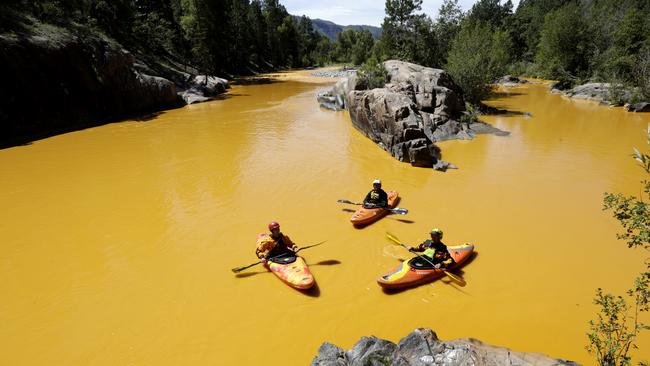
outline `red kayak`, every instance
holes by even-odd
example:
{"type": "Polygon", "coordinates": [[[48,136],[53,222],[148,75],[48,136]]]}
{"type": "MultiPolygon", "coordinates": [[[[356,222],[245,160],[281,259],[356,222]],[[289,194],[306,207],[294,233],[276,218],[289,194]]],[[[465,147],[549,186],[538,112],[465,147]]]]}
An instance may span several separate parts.
{"type": "MultiPolygon", "coordinates": [[[[354,226],[363,226],[368,225],[382,218],[388,214],[390,211],[383,208],[374,208],[368,209],[362,207],[355,212],[352,216],[350,220],[354,226]]],[[[395,208],[397,205],[400,199],[397,191],[387,191],[388,201],[388,208],[395,208]]]]}
{"type": "MultiPolygon", "coordinates": [[[[405,261],[392,271],[380,277],[377,281],[380,286],[386,289],[400,289],[415,286],[432,281],[438,278],[445,276],[443,269],[427,268],[422,268],[429,266],[417,256],[407,261],[405,261]]],[[[448,251],[456,263],[447,269],[449,271],[462,266],[465,261],[471,257],[475,245],[467,243],[459,246],[448,246],[448,251]]]]}

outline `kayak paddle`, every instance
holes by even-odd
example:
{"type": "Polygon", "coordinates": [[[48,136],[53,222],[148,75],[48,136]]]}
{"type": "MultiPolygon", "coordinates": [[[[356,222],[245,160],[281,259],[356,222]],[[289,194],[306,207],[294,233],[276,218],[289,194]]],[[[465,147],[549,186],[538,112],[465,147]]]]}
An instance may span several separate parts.
{"type": "MultiPolygon", "coordinates": [[[[408,209],[402,208],[382,208],[384,209],[391,212],[391,213],[404,215],[408,213],[408,209]]],[[[360,205],[363,206],[363,203],[358,203],[347,200],[340,199],[336,202],[343,203],[356,205],[360,205]]]]}
{"type": "MultiPolygon", "coordinates": [[[[264,262],[260,261],[254,263],[246,266],[238,267],[231,269],[233,273],[237,273],[243,271],[243,270],[254,266],[264,262]]],[[[299,248],[299,249],[294,252],[294,255],[302,250],[314,247],[322,244],[326,242],[324,241],[311,245],[299,248]]],[[[274,258],[269,258],[272,259],[274,258]]]]}
{"type": "MultiPolygon", "coordinates": [[[[408,246],[407,246],[399,241],[399,239],[392,234],[388,232],[385,233],[387,237],[393,244],[402,246],[410,252],[417,255],[419,257],[423,259],[430,264],[435,267],[434,263],[433,263],[424,256],[422,256],[409,250],[408,246]]],[[[457,276],[452,274],[445,270],[444,270],[441,265],[440,268],[443,272],[446,275],[458,282],[463,282],[463,280],[457,276]]]]}

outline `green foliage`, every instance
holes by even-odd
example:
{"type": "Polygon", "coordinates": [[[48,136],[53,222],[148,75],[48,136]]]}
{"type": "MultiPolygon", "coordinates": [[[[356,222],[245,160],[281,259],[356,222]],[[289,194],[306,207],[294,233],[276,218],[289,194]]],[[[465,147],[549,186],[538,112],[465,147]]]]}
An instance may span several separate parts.
{"type": "Polygon", "coordinates": [[[466,21],[457,36],[454,40],[450,51],[446,68],[454,80],[464,91],[466,100],[475,104],[489,95],[491,88],[491,83],[504,73],[510,54],[510,40],[508,34],[500,30],[492,31],[488,25],[481,23],[472,24],[466,21]]]}
{"type": "Polygon", "coordinates": [[[629,82],[634,80],[635,66],[637,62],[637,58],[641,51],[648,42],[647,32],[649,31],[645,17],[635,9],[631,8],[625,14],[619,22],[613,26],[613,30],[607,41],[611,43],[601,58],[597,60],[600,64],[599,71],[604,77],[621,79],[624,82],[629,82]]]}
{"type": "Polygon", "coordinates": [[[598,365],[609,365],[613,366],[624,365],[631,365],[631,358],[628,353],[631,347],[637,347],[634,343],[639,333],[650,328],[642,323],[638,319],[639,312],[648,311],[648,282],[650,278],[647,273],[636,279],[634,288],[627,293],[633,300],[634,305],[632,317],[630,313],[630,307],[623,297],[610,294],[603,294],[602,289],[597,289],[594,303],[600,307],[600,311],[597,315],[597,321],[589,320],[590,331],[587,335],[590,343],[586,348],[588,352],[595,355],[598,365]]]}
{"type": "Polygon", "coordinates": [[[357,72],[357,86],[362,89],[367,89],[382,88],[388,80],[388,72],[380,61],[376,56],[373,56],[365,62],[357,72]]]}
{"type": "MultiPolygon", "coordinates": [[[[590,343],[586,348],[590,353],[595,355],[599,365],[631,365],[630,348],[636,348],[635,342],[639,333],[650,329],[650,327],[639,321],[639,313],[650,311],[649,301],[650,297],[650,260],[645,257],[646,269],[635,279],[634,286],[626,293],[632,300],[633,307],[622,297],[603,293],[601,289],[597,290],[594,303],[600,306],[600,312],[596,321],[590,321],[590,331],[587,335],[590,343]]],[[[614,217],[620,222],[625,232],[616,236],[621,240],[625,240],[630,248],[640,247],[647,251],[650,247],[650,205],[646,203],[650,196],[650,181],[643,181],[646,202],[643,197],[628,197],[618,194],[605,193],[604,209],[613,211],[614,217]]],[[[650,174],[650,156],[635,148],[632,157],[639,163],[646,173],[650,174]]],[[[650,143],[650,123],[647,130],[648,145],[650,143]]]]}
{"type": "Polygon", "coordinates": [[[434,61],[430,64],[435,67],[442,67],[446,60],[453,40],[460,30],[463,18],[463,14],[462,10],[458,4],[458,0],[443,0],[438,12],[438,16],[434,25],[437,43],[438,57],[440,63],[434,61]]]}
{"type": "MultiPolygon", "coordinates": [[[[612,210],[614,217],[622,224],[624,231],[622,234],[617,234],[618,239],[625,240],[630,248],[635,247],[642,247],[646,249],[650,249],[650,203],[650,185],[650,181],[643,181],[644,191],[646,199],[616,194],[606,193],[604,200],[604,210],[612,210]]],[[[633,159],[637,161],[646,173],[650,174],[650,156],[634,148],[633,159]]],[[[648,144],[650,144],[650,124],[647,131],[648,144]]]]}
{"type": "Polygon", "coordinates": [[[356,65],[360,65],[364,63],[370,57],[374,44],[374,40],[371,32],[367,30],[362,30],[356,38],[356,42],[352,48],[352,62],[356,65]]]}
{"type": "Polygon", "coordinates": [[[637,57],[637,61],[634,70],[634,74],[635,84],[638,85],[640,95],[640,99],[650,100],[650,46],[648,46],[643,48],[637,57]]]}
{"type": "Polygon", "coordinates": [[[371,32],[367,30],[358,31],[349,27],[338,34],[336,43],[334,47],[333,57],[336,61],[344,63],[352,63],[356,65],[361,65],[371,56],[375,42],[371,32]]]}
{"type": "Polygon", "coordinates": [[[407,61],[415,62],[416,54],[416,48],[417,34],[415,31],[417,21],[424,16],[415,13],[421,10],[422,0],[386,0],[385,5],[385,9],[386,15],[382,24],[382,38],[385,55],[388,58],[395,58],[407,61]]]}
{"type": "Polygon", "coordinates": [[[540,41],[541,32],[545,21],[545,16],[549,13],[567,3],[569,0],[521,0],[514,15],[510,21],[508,30],[513,40],[515,46],[516,58],[521,60],[530,62],[534,61],[537,53],[537,48],[540,41]]]}
{"type": "Polygon", "coordinates": [[[466,102],[465,105],[466,109],[463,113],[460,118],[460,122],[469,126],[471,124],[477,122],[479,122],[479,118],[481,114],[478,108],[475,107],[475,105],[466,102]]]}
{"type": "Polygon", "coordinates": [[[473,5],[466,18],[467,21],[472,24],[481,23],[490,25],[493,28],[501,28],[505,26],[512,15],[512,11],[513,5],[511,0],[507,0],[503,5],[500,4],[501,0],[478,0],[473,5]]]}
{"type": "Polygon", "coordinates": [[[589,72],[590,41],[591,41],[586,22],[579,6],[575,3],[570,3],[546,15],[537,55],[537,61],[546,77],[550,78],[571,77],[583,77],[589,72]]]}

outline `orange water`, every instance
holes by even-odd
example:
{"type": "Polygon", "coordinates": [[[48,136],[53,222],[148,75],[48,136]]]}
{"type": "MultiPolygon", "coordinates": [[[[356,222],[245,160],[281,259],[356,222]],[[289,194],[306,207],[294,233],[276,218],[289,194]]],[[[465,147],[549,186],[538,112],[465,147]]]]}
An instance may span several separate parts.
{"type": "MultiPolygon", "coordinates": [[[[352,127],[347,113],[320,110],[314,95],[328,85],[281,74],[281,83],[233,87],[225,99],[165,112],[147,121],[127,121],[75,132],[0,151],[0,365],[111,365],[308,364],[324,340],[348,348],[364,334],[397,341],[416,327],[432,327],[442,339],[472,337],[519,351],[540,352],[589,364],[594,360],[584,351],[588,320],[594,318],[593,294],[598,286],[622,294],[643,267],[644,252],[632,250],[614,238],[620,226],[601,208],[603,192],[638,194],[643,173],[629,156],[634,146],[645,149],[644,131],[650,117],[549,94],[543,84],[510,89],[510,95],[489,102],[512,111],[533,113],[531,119],[520,115],[484,118],[512,135],[506,137],[483,135],[473,141],[441,142],[444,158],[461,168],[444,173],[413,167],[393,159],[352,127]],[[446,244],[474,242],[479,255],[459,273],[467,283],[464,288],[444,280],[393,295],[384,294],[374,281],[409,254],[384,240],[386,230],[415,245],[433,226],[444,229],[446,244]],[[229,269],[255,262],[254,238],[272,220],[280,221],[283,231],[302,246],[326,240],[325,244],[303,252],[318,282],[318,291],[306,294],[290,289],[258,265],[236,276],[229,269]],[[337,199],[361,200],[375,178],[382,178],[385,189],[398,189],[403,198],[400,206],[411,210],[407,216],[391,216],[359,231],[348,223],[352,206],[335,203],[337,199]]],[[[639,339],[641,358],[650,359],[649,336],[639,339]]]]}

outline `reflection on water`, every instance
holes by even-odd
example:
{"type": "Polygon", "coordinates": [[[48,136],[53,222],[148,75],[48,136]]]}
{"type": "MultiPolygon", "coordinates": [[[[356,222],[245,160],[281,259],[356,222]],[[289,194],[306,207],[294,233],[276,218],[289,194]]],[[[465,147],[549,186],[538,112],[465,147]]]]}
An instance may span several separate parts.
{"type": "MultiPolygon", "coordinates": [[[[349,348],[361,335],[374,335],[395,341],[417,327],[432,327],[442,339],[473,337],[520,351],[541,352],[586,363],[592,359],[585,353],[587,322],[597,310],[591,303],[596,287],[621,293],[643,267],[638,254],[616,240],[617,223],[600,209],[603,192],[638,193],[643,173],[629,157],[632,146],[643,147],[647,116],[550,95],[543,84],[515,88],[488,103],[517,113],[485,117],[494,126],[511,132],[510,137],[480,136],[475,140],[441,142],[444,158],[461,168],[444,174],[399,163],[351,127],[348,115],[319,109],[314,97],[322,85],[288,78],[283,82],[264,85],[237,85],[230,92],[238,96],[165,112],[147,122],[129,121],[75,132],[0,151],[0,231],[2,254],[0,261],[0,323],[0,364],[277,364],[306,365],[324,340],[349,348]],[[374,280],[410,255],[386,242],[385,231],[393,232],[409,245],[425,239],[431,227],[443,227],[447,245],[472,241],[480,255],[456,273],[465,283],[464,287],[447,278],[388,297],[374,280]],[[311,266],[319,287],[307,294],[289,288],[258,266],[235,275],[229,269],[255,262],[254,238],[272,220],[280,221],[283,231],[301,246],[327,240],[327,244],[301,252],[311,266]],[[391,215],[361,230],[354,229],[337,199],[361,200],[378,176],[387,189],[398,189],[408,216],[391,215]],[[277,354],[289,344],[292,355],[277,354]]],[[[642,347],[640,354],[650,359],[650,348],[642,347]]]]}

